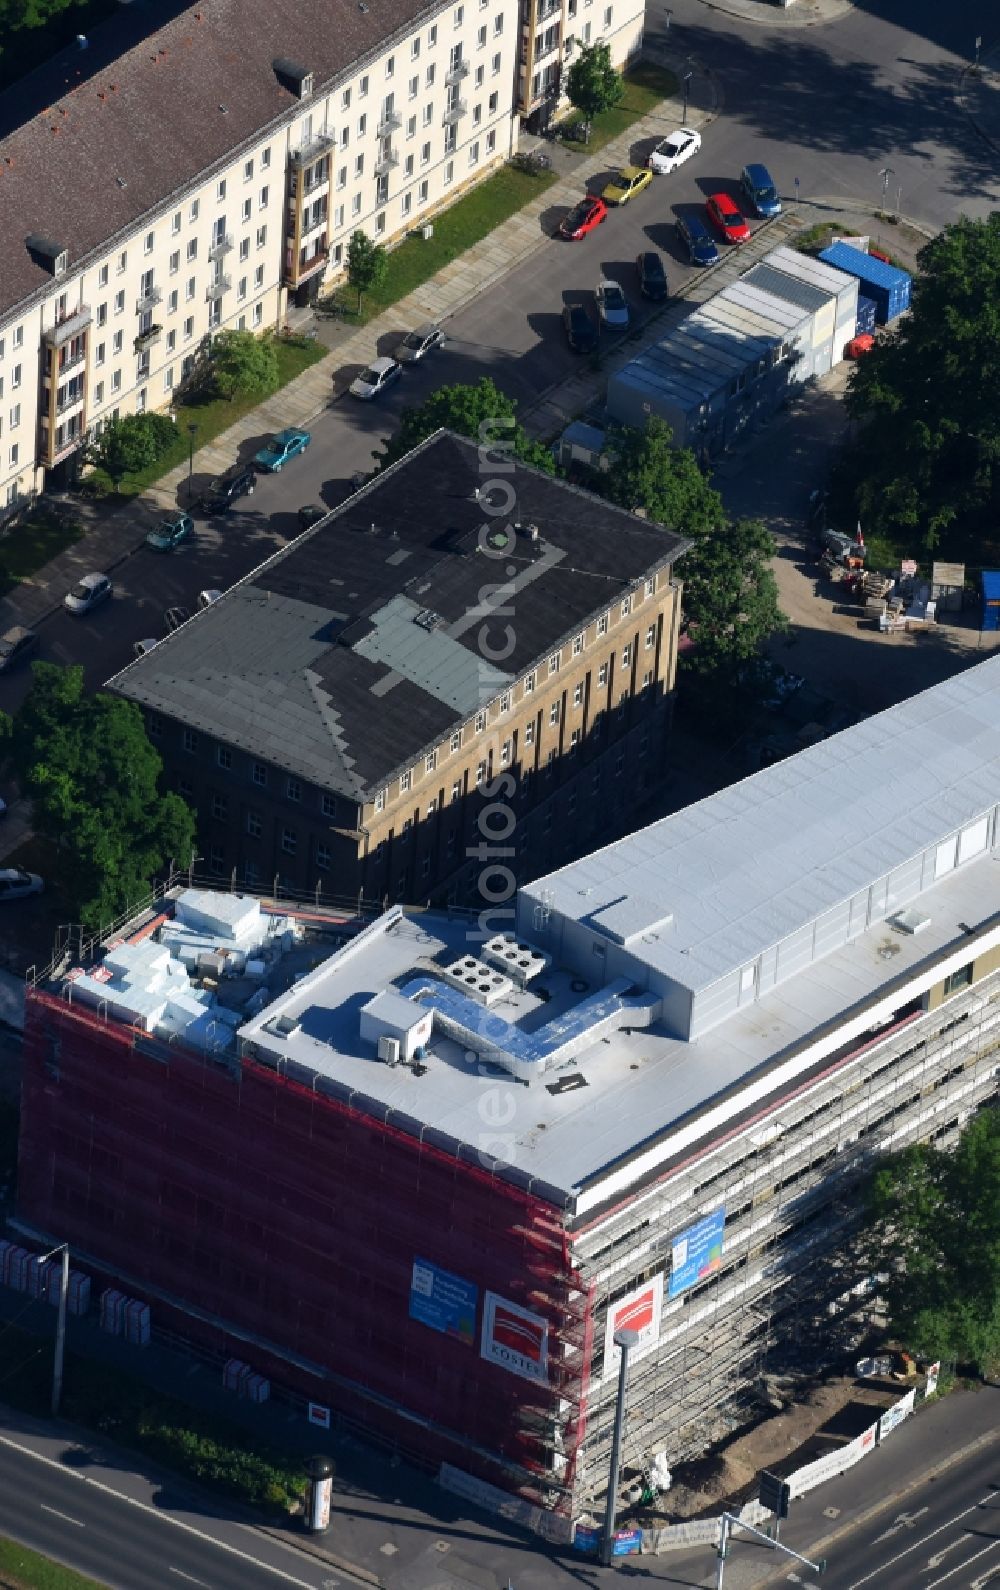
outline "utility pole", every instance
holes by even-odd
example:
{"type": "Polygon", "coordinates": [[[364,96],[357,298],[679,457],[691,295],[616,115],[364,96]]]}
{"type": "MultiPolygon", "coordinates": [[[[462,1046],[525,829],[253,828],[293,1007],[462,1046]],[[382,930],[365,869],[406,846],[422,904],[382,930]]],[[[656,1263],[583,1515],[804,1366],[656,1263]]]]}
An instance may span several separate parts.
{"type": "Polygon", "coordinates": [[[53,1250],[53,1255],[61,1252],[61,1266],[55,1349],[54,1355],[51,1412],[54,1418],[58,1415],[61,1400],[63,1377],[65,1335],[69,1278],[69,1251],[68,1244],[63,1244],[61,1249],[53,1250]]]}
{"type": "Polygon", "coordinates": [[[682,123],[686,123],[688,114],[690,87],[690,83],[693,76],[693,71],[689,70],[682,75],[683,93],[683,102],[682,123]]]}
{"type": "Polygon", "coordinates": [[[603,1537],[601,1545],[601,1563],[607,1567],[612,1561],[618,1488],[620,1476],[622,1434],[626,1401],[629,1351],[639,1344],[639,1334],[633,1330],[623,1329],[614,1333],[613,1342],[620,1350],[620,1361],[611,1457],[603,1537]]]}
{"type": "Polygon", "coordinates": [[[880,215],[880,219],[885,219],[886,197],[888,188],[889,178],[895,175],[893,169],[887,166],[879,171],[879,176],[882,181],[882,193],[880,215]]]}
{"type": "Polygon", "coordinates": [[[730,1531],[734,1528],[745,1530],[759,1540],[773,1549],[800,1562],[818,1575],[826,1571],[827,1563],[825,1558],[815,1563],[731,1514],[723,1512],[720,1523],[720,1533],[717,1554],[717,1574],[715,1590],[722,1590],[725,1560],[728,1556],[730,1531]]]}

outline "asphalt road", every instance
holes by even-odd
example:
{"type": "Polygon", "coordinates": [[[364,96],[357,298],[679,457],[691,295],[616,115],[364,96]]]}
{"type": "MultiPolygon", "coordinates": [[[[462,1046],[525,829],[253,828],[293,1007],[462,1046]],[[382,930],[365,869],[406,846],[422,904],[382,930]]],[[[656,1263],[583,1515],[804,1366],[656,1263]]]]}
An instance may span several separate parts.
{"type": "Polygon", "coordinates": [[[212,1590],[336,1590],[358,1582],[243,1525],[197,1511],[197,1505],[148,1485],[141,1477],[100,1469],[95,1473],[78,1466],[83,1453],[56,1440],[17,1429],[13,1417],[0,1430],[0,1533],[89,1575],[112,1590],[183,1590],[188,1584],[212,1590]]]}

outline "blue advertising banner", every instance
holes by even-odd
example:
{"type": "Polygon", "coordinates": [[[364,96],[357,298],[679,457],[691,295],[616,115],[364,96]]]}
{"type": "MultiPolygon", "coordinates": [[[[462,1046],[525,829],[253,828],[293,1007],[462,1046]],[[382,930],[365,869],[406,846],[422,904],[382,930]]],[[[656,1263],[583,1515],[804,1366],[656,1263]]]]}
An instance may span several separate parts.
{"type": "Polygon", "coordinates": [[[725,1207],[721,1206],[679,1236],[672,1245],[668,1295],[672,1299],[693,1285],[709,1276],[721,1266],[723,1235],[725,1220],[725,1207]]]}
{"type": "Polygon", "coordinates": [[[591,1525],[577,1524],[574,1533],[573,1545],[576,1550],[587,1553],[597,1553],[600,1543],[602,1531],[597,1525],[591,1525]]]}
{"type": "Polygon", "coordinates": [[[616,1531],[612,1544],[612,1556],[616,1557],[640,1553],[642,1548],[642,1532],[640,1528],[626,1531],[616,1531]]]}
{"type": "Polygon", "coordinates": [[[409,1316],[433,1329],[453,1337],[468,1345],[474,1345],[478,1304],[478,1288],[472,1283],[420,1258],[415,1258],[412,1269],[409,1316]]]}

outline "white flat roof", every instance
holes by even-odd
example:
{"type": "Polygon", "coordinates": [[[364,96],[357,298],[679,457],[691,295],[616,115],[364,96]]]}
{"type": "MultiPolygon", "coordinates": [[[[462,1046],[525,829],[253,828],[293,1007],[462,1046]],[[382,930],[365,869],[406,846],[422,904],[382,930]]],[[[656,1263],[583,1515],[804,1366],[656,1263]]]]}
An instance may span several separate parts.
{"type": "Polygon", "coordinates": [[[585,920],[620,941],[638,936],[628,951],[682,987],[696,992],[754,961],[766,950],[993,808],[1000,800],[1000,658],[994,658],[524,887],[520,892],[522,927],[536,903],[575,921],[585,920]]]}

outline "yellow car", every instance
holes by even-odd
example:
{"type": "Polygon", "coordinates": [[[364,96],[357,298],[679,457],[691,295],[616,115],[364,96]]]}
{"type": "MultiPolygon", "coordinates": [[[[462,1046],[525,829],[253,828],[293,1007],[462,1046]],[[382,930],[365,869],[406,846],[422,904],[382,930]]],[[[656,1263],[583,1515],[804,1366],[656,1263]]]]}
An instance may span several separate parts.
{"type": "Polygon", "coordinates": [[[621,169],[613,180],[603,190],[602,196],[607,204],[623,205],[631,198],[645,189],[652,182],[653,174],[649,169],[630,165],[621,169]]]}

